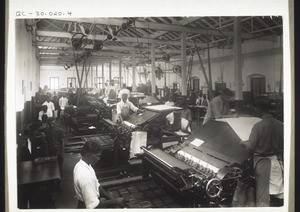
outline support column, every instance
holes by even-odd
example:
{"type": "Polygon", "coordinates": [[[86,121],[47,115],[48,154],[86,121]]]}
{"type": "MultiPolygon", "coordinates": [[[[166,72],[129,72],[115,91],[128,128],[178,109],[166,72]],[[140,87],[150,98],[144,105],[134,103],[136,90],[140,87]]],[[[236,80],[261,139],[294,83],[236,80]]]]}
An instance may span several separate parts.
{"type": "Polygon", "coordinates": [[[126,68],[125,63],[123,66],[123,73],[124,81],[128,87],[128,80],[127,82],[128,76],[127,78],[128,70],[126,68]]]}
{"type": "MultiPolygon", "coordinates": [[[[129,80],[130,74],[129,69],[128,67],[126,74],[127,84],[129,84],[129,80]]],[[[131,83],[132,83],[132,82],[131,81],[131,83]]],[[[132,87],[132,84],[131,85],[132,87]]]]}
{"type": "Polygon", "coordinates": [[[120,89],[121,89],[123,85],[121,84],[123,84],[122,75],[122,62],[123,61],[119,60],[119,81],[120,89]]]}
{"type": "Polygon", "coordinates": [[[151,92],[154,97],[155,95],[156,89],[154,88],[156,88],[155,84],[156,86],[155,79],[155,44],[151,44],[151,92]]]}
{"type": "Polygon", "coordinates": [[[102,63],[102,75],[103,85],[102,83],[104,89],[105,84],[104,86],[105,81],[104,76],[104,63],[102,63]]]}
{"type": "Polygon", "coordinates": [[[166,67],[167,65],[166,61],[164,67],[165,73],[163,77],[164,77],[164,87],[166,87],[167,82],[166,84],[167,79],[166,81],[167,75],[167,70],[166,72],[167,68],[166,67]]]}
{"type": "Polygon", "coordinates": [[[111,64],[111,60],[109,63],[109,81],[113,80],[112,79],[112,75],[111,64]]]}
{"type": "Polygon", "coordinates": [[[187,88],[186,71],[186,32],[182,32],[181,37],[181,85],[182,89],[181,90],[182,92],[182,96],[187,96],[187,88]]]}
{"type": "Polygon", "coordinates": [[[211,68],[210,53],[210,49],[209,42],[207,42],[207,48],[208,60],[207,58],[208,62],[208,69],[209,81],[208,88],[209,86],[208,93],[209,91],[210,101],[213,97],[213,92],[212,83],[213,85],[212,78],[211,68]]]}
{"type": "Polygon", "coordinates": [[[91,70],[91,87],[95,87],[95,83],[93,79],[93,73],[94,69],[92,65],[91,70]]]}
{"type": "Polygon", "coordinates": [[[237,113],[242,113],[243,111],[243,104],[242,85],[242,57],[241,38],[241,25],[240,18],[236,17],[234,19],[234,60],[235,80],[235,108],[237,113]]]}
{"type": "Polygon", "coordinates": [[[96,66],[96,77],[98,77],[98,63],[96,66]]]}
{"type": "Polygon", "coordinates": [[[135,91],[136,91],[136,55],[135,50],[133,50],[132,55],[132,90],[135,91]]]}

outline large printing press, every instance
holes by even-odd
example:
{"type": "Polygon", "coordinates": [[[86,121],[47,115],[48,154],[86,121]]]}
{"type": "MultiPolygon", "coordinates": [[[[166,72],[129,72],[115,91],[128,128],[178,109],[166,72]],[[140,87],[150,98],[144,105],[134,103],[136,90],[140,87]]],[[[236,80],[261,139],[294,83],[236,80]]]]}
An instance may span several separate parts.
{"type": "MultiPolygon", "coordinates": [[[[71,106],[66,111],[68,121],[72,128],[75,135],[73,138],[69,138],[70,144],[66,144],[66,152],[79,152],[84,143],[89,140],[97,140],[105,147],[105,151],[102,156],[101,162],[102,166],[115,166],[127,164],[127,160],[129,159],[131,139],[132,140],[134,136],[133,132],[137,132],[141,131],[146,132],[147,145],[162,147],[164,143],[175,142],[179,142],[182,137],[174,133],[180,129],[180,123],[179,119],[181,108],[179,107],[160,105],[147,105],[143,106],[143,112],[139,114],[135,113],[131,114],[125,121],[121,122],[112,121],[113,119],[113,111],[115,110],[116,104],[106,104],[102,101],[90,96],[85,96],[85,106],[77,107],[71,106]],[[174,111],[174,124],[169,124],[166,118],[166,116],[174,111]]],[[[133,154],[131,157],[135,157],[133,154]]]]}
{"type": "MultiPolygon", "coordinates": [[[[240,134],[243,134],[245,127],[251,129],[247,120],[250,119],[250,126],[253,120],[247,117],[235,118],[233,123],[218,121],[211,121],[204,125],[194,129],[189,137],[183,137],[179,136],[174,132],[180,128],[167,125],[166,116],[171,112],[176,113],[175,117],[179,118],[181,108],[162,105],[147,105],[143,107],[144,112],[140,114],[134,113],[121,123],[112,121],[108,118],[103,118],[99,119],[99,126],[101,126],[103,134],[86,136],[83,139],[99,139],[103,144],[107,146],[107,151],[101,160],[102,164],[108,163],[110,165],[118,166],[127,164],[128,159],[132,157],[130,153],[132,146],[132,142],[138,142],[133,137],[134,132],[147,132],[146,141],[141,147],[142,151],[137,156],[142,159],[143,175],[144,180],[150,178],[154,180],[171,194],[182,207],[208,207],[231,206],[233,199],[234,192],[239,181],[249,185],[253,183],[253,178],[251,174],[251,161],[250,156],[245,149],[240,146],[239,142],[242,138],[240,134]],[[165,148],[163,144],[176,141],[174,145],[165,148]],[[244,128],[235,127],[244,124],[244,128]]],[[[127,184],[134,181],[126,180],[127,184]]],[[[178,120],[176,120],[174,125],[178,124],[178,120]]]]}
{"type": "Polygon", "coordinates": [[[65,152],[72,152],[79,153],[84,143],[90,140],[96,140],[102,145],[104,150],[100,162],[95,169],[97,175],[101,180],[112,179],[113,174],[118,175],[119,184],[115,181],[108,182],[106,187],[111,190],[123,183],[128,186],[149,180],[153,181],[174,198],[179,207],[209,207],[232,206],[233,196],[239,181],[249,185],[253,183],[251,158],[244,148],[240,146],[240,140],[246,140],[249,135],[253,125],[257,119],[252,117],[244,117],[220,120],[212,120],[202,126],[198,126],[192,130],[192,134],[178,134],[180,127],[180,116],[182,108],[158,104],[154,105],[146,104],[139,107],[143,109],[141,114],[133,113],[123,122],[113,121],[113,115],[116,104],[106,104],[102,101],[87,94],[84,98],[85,104],[75,107],[71,105],[66,111],[66,119],[73,129],[74,136],[69,137],[65,145],[65,152]],[[169,124],[167,117],[170,113],[174,113],[174,122],[169,124]],[[134,160],[139,160],[139,164],[129,163],[134,160]],[[127,173],[128,173],[120,177],[120,173],[127,173]]]}
{"type": "MultiPolygon", "coordinates": [[[[147,142],[143,144],[137,141],[131,140],[131,142],[137,142],[142,150],[138,157],[142,159],[142,169],[141,178],[136,176],[109,182],[103,184],[107,189],[115,192],[119,188],[125,190],[141,182],[153,182],[169,194],[176,203],[178,207],[194,208],[199,207],[229,207],[233,206],[234,196],[238,183],[241,183],[248,186],[253,186],[254,180],[252,173],[252,161],[250,155],[240,144],[240,140],[245,140],[250,133],[252,126],[260,119],[252,117],[241,117],[239,118],[210,121],[204,125],[194,129],[190,135],[181,139],[175,144],[165,147],[152,145],[147,142]]],[[[154,207],[152,199],[150,207],[154,207]]]]}
{"type": "Polygon", "coordinates": [[[203,207],[226,206],[231,206],[234,194],[238,181],[242,182],[249,185],[254,182],[251,173],[251,162],[249,153],[238,144],[240,140],[238,127],[231,128],[243,123],[248,123],[254,121],[250,118],[239,118],[230,123],[219,121],[211,121],[204,125],[193,130],[192,134],[183,142],[163,150],[158,148],[148,147],[141,147],[144,151],[143,160],[144,172],[144,176],[151,176],[163,184],[172,193],[176,194],[178,201],[185,207],[203,207]]]}

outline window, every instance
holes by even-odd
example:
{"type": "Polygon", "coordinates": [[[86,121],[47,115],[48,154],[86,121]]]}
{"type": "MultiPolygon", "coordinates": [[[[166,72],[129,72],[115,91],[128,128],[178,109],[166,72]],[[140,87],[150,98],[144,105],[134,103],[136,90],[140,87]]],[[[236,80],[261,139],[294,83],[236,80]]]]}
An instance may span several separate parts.
{"type": "Polygon", "coordinates": [[[95,77],[94,80],[94,86],[97,88],[104,88],[104,84],[103,81],[104,83],[104,78],[102,77],[95,77]]]}
{"type": "Polygon", "coordinates": [[[76,85],[76,78],[72,78],[68,77],[67,80],[67,87],[69,88],[70,87],[70,83],[72,83],[72,87],[74,87],[75,89],[76,85]]]}
{"type": "Polygon", "coordinates": [[[50,77],[50,89],[54,90],[59,88],[59,78],[57,77],[50,77]]]}

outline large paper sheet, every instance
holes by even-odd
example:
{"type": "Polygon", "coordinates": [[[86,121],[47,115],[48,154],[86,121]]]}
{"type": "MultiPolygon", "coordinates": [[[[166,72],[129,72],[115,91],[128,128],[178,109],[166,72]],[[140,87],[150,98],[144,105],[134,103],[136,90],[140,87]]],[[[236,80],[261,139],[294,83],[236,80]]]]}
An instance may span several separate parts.
{"type": "Polygon", "coordinates": [[[132,158],[136,157],[136,154],[140,154],[144,152],[143,151],[141,148],[143,146],[145,147],[147,143],[147,132],[141,131],[135,131],[133,132],[132,133],[132,138],[130,146],[130,158],[132,158]]]}
{"type": "Polygon", "coordinates": [[[174,110],[178,110],[183,108],[179,107],[178,107],[166,105],[155,105],[153,106],[147,106],[144,108],[154,111],[159,111],[174,110]]]}
{"type": "Polygon", "coordinates": [[[227,118],[217,120],[227,122],[240,138],[242,141],[246,141],[248,140],[252,129],[255,124],[261,120],[260,118],[254,117],[240,117],[238,118],[227,118]]]}

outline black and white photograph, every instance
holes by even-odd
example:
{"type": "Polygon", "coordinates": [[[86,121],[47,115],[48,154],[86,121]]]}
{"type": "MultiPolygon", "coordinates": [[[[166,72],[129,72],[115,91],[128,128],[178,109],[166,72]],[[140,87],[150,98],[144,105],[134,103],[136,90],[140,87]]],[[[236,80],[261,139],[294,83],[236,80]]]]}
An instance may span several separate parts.
{"type": "MultiPolygon", "coordinates": [[[[6,88],[6,106],[7,152],[8,181],[7,188],[10,211],[38,209],[42,210],[77,209],[187,209],[218,210],[222,209],[292,211],[291,168],[291,85],[289,13],[285,9],[273,12],[258,13],[222,13],[222,7],[217,8],[220,13],[195,12],[195,8],[180,13],[147,12],[143,15],[129,12],[94,14],[95,8],[81,16],[70,8],[46,9],[30,9],[27,5],[24,10],[15,8],[10,22],[9,47],[8,79],[10,84],[6,88]]],[[[185,7],[182,1],[176,7],[185,7]]],[[[97,7],[91,4],[85,8],[97,7]]]]}

